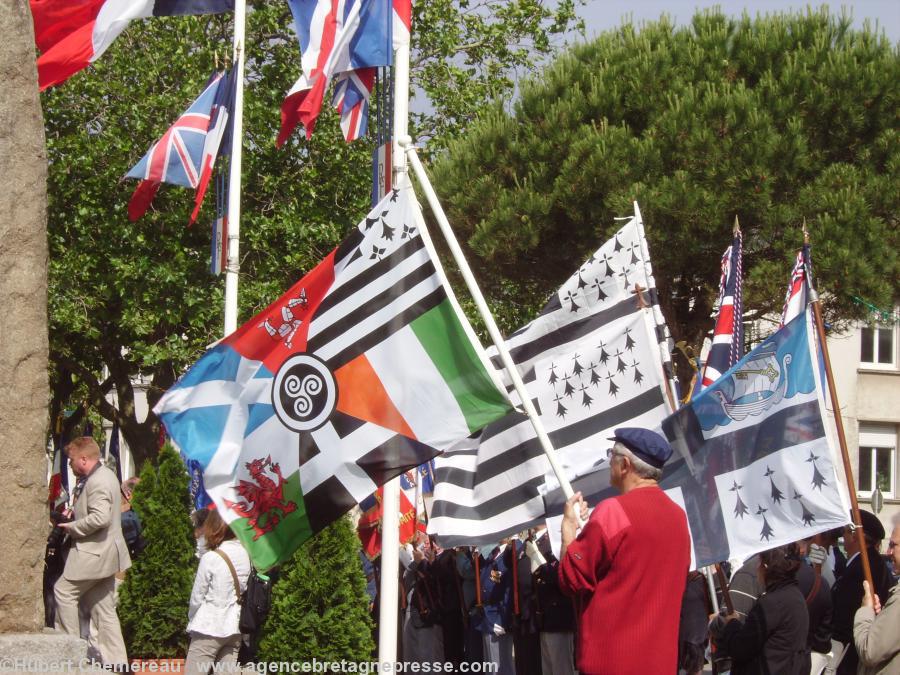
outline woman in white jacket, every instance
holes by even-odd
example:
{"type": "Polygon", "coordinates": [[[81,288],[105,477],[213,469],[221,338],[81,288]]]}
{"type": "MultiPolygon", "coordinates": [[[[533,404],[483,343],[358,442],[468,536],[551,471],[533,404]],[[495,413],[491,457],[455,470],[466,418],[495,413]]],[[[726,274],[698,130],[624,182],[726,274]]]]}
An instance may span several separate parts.
{"type": "Polygon", "coordinates": [[[216,663],[236,663],[241,641],[239,626],[240,607],[239,598],[245,589],[251,568],[249,556],[226,523],[216,511],[211,511],[203,526],[206,543],[208,550],[200,559],[190,599],[187,630],[191,638],[185,664],[185,671],[190,674],[207,675],[216,663]]]}

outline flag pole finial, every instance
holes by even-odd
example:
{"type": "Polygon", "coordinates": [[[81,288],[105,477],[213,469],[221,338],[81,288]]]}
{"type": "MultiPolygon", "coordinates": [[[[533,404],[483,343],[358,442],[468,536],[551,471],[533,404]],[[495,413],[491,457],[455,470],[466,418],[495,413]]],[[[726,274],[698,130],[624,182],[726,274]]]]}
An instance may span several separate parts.
{"type": "Polygon", "coordinates": [[[804,244],[809,244],[810,242],[809,233],[806,222],[805,216],[802,221],[802,226],[801,230],[803,234],[804,244]]]}
{"type": "Polygon", "coordinates": [[[738,216],[736,213],[735,215],[733,227],[733,235],[736,236],[741,232],[738,216]]]}

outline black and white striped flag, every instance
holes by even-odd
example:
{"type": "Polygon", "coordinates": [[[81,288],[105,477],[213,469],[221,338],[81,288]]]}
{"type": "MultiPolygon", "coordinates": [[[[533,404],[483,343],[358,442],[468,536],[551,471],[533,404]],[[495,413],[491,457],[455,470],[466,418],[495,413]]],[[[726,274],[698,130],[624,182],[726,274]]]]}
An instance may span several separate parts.
{"type": "MultiPolygon", "coordinates": [[[[666,329],[660,312],[640,216],[636,206],[635,216],[574,273],[549,301],[538,318],[509,337],[507,344],[569,480],[589,472],[606,462],[609,432],[619,426],[657,427],[672,409],[666,389],[671,373],[666,329]]],[[[558,485],[529,421],[523,414],[513,412],[435,459],[435,491],[428,529],[444,547],[496,542],[499,538],[543,521],[545,515],[544,494],[558,485]]],[[[500,369],[500,358],[494,353],[491,360],[500,369]]]]}

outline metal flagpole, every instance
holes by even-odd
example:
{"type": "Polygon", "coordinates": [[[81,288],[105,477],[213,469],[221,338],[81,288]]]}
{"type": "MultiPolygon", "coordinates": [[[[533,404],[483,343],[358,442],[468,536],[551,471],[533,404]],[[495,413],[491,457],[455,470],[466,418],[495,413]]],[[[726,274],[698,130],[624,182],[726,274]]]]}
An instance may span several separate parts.
{"type": "MultiPolygon", "coordinates": [[[[378,659],[381,664],[394,665],[397,661],[397,647],[399,572],[399,532],[400,478],[396,477],[384,484],[382,512],[381,585],[380,594],[378,659]]],[[[408,187],[408,179],[405,155],[397,151],[397,139],[408,135],[409,75],[410,47],[407,40],[397,46],[394,56],[394,69],[393,78],[394,94],[392,156],[392,186],[397,189],[408,187]]]]}
{"type": "Polygon", "coordinates": [[[397,137],[425,193],[427,199],[480,314],[497,349],[505,367],[522,402],[523,407],[533,426],[542,448],[566,497],[571,497],[574,492],[557,459],[555,451],[515,365],[505,345],[503,338],[472,273],[429,179],[407,134],[397,137]]]}
{"type": "Polygon", "coordinates": [[[224,335],[229,335],[237,329],[238,299],[239,243],[242,151],[243,94],[244,84],[246,0],[235,0],[234,29],[234,53],[232,66],[235,70],[235,91],[232,134],[233,144],[231,155],[227,212],[228,233],[225,272],[225,302],[224,335]]]}

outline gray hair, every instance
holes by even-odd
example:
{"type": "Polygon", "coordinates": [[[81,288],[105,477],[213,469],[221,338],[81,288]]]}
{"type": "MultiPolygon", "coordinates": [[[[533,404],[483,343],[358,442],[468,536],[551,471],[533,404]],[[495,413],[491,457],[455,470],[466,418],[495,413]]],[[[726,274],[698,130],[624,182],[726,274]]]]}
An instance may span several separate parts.
{"type": "Polygon", "coordinates": [[[662,477],[663,472],[661,468],[656,468],[645,461],[637,457],[621,442],[617,441],[613,447],[613,454],[627,457],[630,461],[636,474],[641,478],[654,480],[658,482],[662,477]]]}

